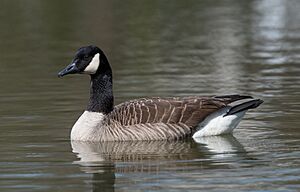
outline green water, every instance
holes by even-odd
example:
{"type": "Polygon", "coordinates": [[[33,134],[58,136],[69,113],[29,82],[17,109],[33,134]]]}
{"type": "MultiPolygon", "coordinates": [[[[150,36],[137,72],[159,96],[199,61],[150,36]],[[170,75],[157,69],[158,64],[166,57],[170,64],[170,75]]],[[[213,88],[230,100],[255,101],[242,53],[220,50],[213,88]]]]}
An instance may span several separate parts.
{"type": "Polygon", "coordinates": [[[240,1],[236,0],[216,1],[78,1],[5,0],[0,2],[0,139],[0,191],[159,191],[300,191],[300,99],[300,21],[300,2],[291,0],[240,1]],[[178,96],[230,94],[235,93],[251,95],[265,101],[263,105],[247,114],[232,136],[204,138],[198,140],[137,142],[118,142],[93,144],[73,142],[69,140],[70,128],[86,106],[89,90],[89,77],[81,75],[71,76],[61,79],[57,78],[57,72],[68,65],[78,47],[94,44],[102,48],[108,56],[114,72],[114,91],[116,104],[129,99],[152,96],[178,96]]]}

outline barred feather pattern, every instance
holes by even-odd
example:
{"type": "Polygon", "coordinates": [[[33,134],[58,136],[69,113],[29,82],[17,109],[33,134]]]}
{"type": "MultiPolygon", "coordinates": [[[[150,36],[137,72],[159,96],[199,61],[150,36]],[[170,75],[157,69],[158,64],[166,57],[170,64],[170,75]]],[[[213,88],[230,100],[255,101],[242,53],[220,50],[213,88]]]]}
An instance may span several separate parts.
{"type": "Polygon", "coordinates": [[[249,98],[248,96],[230,95],[231,96],[207,97],[185,97],[181,98],[177,97],[169,98],[153,98],[132,100],[115,106],[114,110],[105,116],[103,120],[102,125],[99,129],[101,129],[101,138],[97,139],[108,141],[124,140],[170,140],[179,139],[193,134],[196,130],[197,125],[201,122],[210,114],[226,106],[230,103],[240,99],[249,98]]]}

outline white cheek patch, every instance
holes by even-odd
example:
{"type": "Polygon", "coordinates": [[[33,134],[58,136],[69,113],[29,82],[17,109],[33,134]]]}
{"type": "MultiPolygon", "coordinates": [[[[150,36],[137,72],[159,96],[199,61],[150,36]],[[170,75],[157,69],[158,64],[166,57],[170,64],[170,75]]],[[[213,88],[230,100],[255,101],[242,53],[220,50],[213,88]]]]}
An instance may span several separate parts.
{"type": "Polygon", "coordinates": [[[93,58],[87,67],[85,68],[84,73],[89,74],[95,74],[100,64],[100,55],[98,52],[93,58]]]}

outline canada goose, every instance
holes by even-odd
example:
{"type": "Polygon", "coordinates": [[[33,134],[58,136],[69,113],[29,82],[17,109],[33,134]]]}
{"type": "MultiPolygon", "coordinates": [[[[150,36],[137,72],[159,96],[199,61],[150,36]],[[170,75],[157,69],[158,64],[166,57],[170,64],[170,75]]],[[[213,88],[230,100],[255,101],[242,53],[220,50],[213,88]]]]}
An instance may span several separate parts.
{"type": "Polygon", "coordinates": [[[259,99],[254,99],[250,96],[232,95],[206,97],[194,96],[190,97],[154,98],[146,98],[133,100],[122,103],[116,106],[113,105],[112,72],[110,65],[103,51],[97,47],[93,45],[79,48],[71,64],[58,73],[59,78],[68,74],[88,74],[91,78],[90,97],[87,108],[74,125],[71,131],[71,140],[94,141],[111,141],[134,140],[152,140],[175,139],[186,137],[191,135],[194,137],[217,135],[231,132],[236,127],[247,110],[258,107],[263,101],[259,99]],[[237,104],[232,103],[240,100],[244,100],[237,104]]]}

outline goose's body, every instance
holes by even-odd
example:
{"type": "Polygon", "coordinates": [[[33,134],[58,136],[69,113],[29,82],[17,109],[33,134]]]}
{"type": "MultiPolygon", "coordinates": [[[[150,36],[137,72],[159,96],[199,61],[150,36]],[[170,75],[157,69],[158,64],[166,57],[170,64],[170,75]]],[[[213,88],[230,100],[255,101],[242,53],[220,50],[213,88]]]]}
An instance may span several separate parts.
{"type": "Polygon", "coordinates": [[[94,46],[87,46],[79,49],[72,63],[65,69],[59,73],[59,77],[72,73],[86,73],[91,75],[91,83],[90,98],[88,106],[86,110],[77,121],[72,128],[71,135],[71,140],[94,141],[141,140],[152,140],[175,139],[191,136],[196,137],[229,133],[236,127],[248,109],[255,108],[261,104],[263,100],[253,99],[249,96],[232,95],[208,97],[203,97],[197,96],[191,97],[157,98],[139,99],[126,102],[113,107],[112,80],[112,74],[110,66],[106,57],[100,49],[94,46]],[[235,104],[238,101],[242,102],[235,104]]]}

